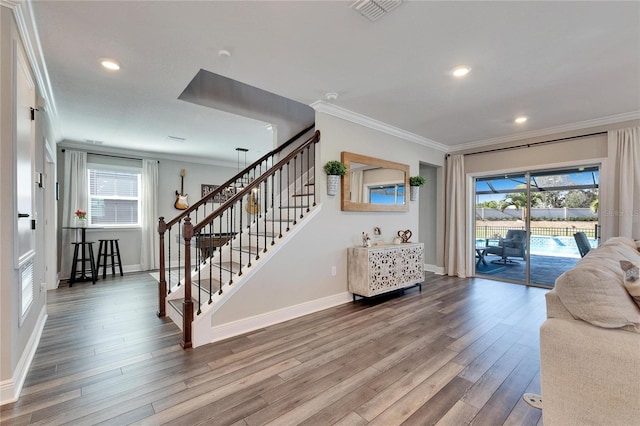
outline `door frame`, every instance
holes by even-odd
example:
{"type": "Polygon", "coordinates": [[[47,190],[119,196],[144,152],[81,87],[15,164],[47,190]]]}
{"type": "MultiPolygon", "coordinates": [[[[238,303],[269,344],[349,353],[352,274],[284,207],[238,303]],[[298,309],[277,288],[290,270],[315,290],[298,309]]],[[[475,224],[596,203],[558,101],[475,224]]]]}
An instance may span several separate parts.
{"type": "MultiPolygon", "coordinates": [[[[607,175],[607,158],[598,158],[594,159],[580,160],[535,166],[513,168],[471,173],[467,173],[467,229],[469,229],[467,242],[468,246],[467,266],[468,276],[477,277],[475,269],[475,179],[495,175],[519,173],[525,175],[527,182],[527,199],[530,200],[530,177],[531,173],[543,171],[551,171],[586,166],[597,166],[599,169],[599,193],[598,198],[601,202],[597,214],[600,227],[598,238],[606,232],[602,222],[602,199],[608,196],[606,189],[609,183],[607,175]]],[[[521,282],[508,281],[517,284],[521,284],[532,287],[553,288],[553,286],[549,286],[537,283],[530,282],[530,246],[529,241],[531,237],[530,230],[530,214],[528,214],[525,223],[525,227],[528,241],[526,253],[525,280],[521,282]]],[[[496,279],[501,281],[505,280],[496,279]]]]}

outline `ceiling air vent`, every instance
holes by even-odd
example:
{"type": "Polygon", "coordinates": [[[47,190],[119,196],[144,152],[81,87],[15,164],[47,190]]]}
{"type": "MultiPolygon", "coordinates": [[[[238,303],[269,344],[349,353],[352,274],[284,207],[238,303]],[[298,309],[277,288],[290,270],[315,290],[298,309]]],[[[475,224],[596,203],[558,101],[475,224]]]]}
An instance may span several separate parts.
{"type": "Polygon", "coordinates": [[[349,7],[354,9],[362,15],[371,21],[375,21],[400,5],[403,0],[357,0],[349,7]]]}

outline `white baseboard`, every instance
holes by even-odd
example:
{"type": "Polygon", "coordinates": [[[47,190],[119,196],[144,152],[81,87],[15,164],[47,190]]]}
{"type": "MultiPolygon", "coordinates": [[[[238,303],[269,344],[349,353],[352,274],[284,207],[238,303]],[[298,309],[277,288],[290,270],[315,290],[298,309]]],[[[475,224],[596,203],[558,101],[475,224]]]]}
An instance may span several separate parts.
{"type": "Polygon", "coordinates": [[[46,310],[46,306],[43,306],[41,310],[36,324],[13,374],[11,379],[0,382],[0,405],[17,401],[19,397],[42,334],[42,332],[48,316],[46,310]]]}
{"type": "Polygon", "coordinates": [[[210,332],[207,336],[203,336],[203,342],[196,342],[194,337],[194,347],[218,341],[272,325],[342,304],[349,303],[352,299],[351,293],[347,292],[343,292],[334,295],[265,313],[229,323],[211,327],[210,332]]]}
{"type": "Polygon", "coordinates": [[[427,271],[435,273],[437,275],[445,275],[445,271],[444,267],[442,267],[435,265],[429,264],[425,264],[424,266],[424,270],[427,271]]]}
{"type": "Polygon", "coordinates": [[[140,264],[137,264],[133,265],[123,265],[123,273],[135,272],[139,272],[142,271],[141,265],[140,264]]]}

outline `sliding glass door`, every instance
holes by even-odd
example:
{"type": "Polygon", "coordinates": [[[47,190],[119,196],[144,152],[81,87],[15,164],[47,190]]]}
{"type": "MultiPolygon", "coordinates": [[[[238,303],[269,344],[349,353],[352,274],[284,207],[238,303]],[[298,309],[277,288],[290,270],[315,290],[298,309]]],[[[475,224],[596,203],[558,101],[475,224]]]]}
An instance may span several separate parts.
{"type": "Polygon", "coordinates": [[[577,241],[584,236],[590,249],[596,246],[598,227],[598,201],[599,171],[597,166],[542,171],[515,173],[506,175],[478,177],[475,183],[475,237],[476,274],[502,280],[548,287],[552,287],[560,274],[574,266],[581,256],[577,241]]]}
{"type": "Polygon", "coordinates": [[[526,282],[526,259],[527,247],[526,242],[527,176],[524,172],[476,179],[475,240],[476,268],[476,274],[484,275],[521,283],[526,282]]]}

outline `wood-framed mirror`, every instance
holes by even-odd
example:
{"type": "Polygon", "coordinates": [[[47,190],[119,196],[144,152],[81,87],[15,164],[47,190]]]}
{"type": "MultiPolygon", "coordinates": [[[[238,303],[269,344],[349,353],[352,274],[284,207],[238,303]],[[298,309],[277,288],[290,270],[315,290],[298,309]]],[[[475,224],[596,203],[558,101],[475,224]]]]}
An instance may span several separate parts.
{"type": "Polygon", "coordinates": [[[387,211],[391,212],[408,211],[409,207],[408,203],[409,179],[410,169],[408,165],[348,152],[341,152],[341,160],[347,168],[347,173],[342,177],[341,206],[341,211],[359,211],[380,212],[387,211]]]}

